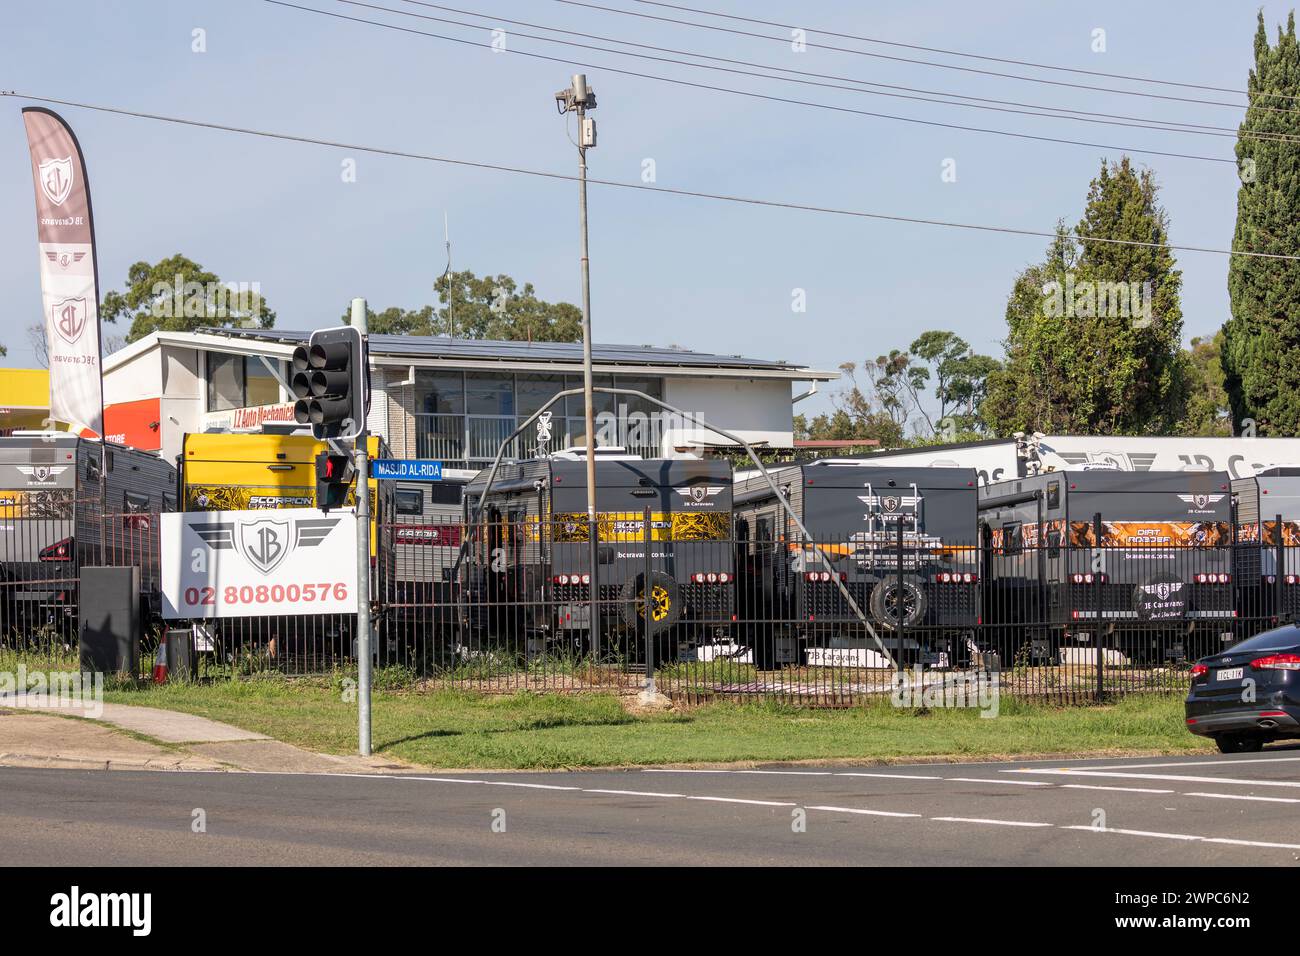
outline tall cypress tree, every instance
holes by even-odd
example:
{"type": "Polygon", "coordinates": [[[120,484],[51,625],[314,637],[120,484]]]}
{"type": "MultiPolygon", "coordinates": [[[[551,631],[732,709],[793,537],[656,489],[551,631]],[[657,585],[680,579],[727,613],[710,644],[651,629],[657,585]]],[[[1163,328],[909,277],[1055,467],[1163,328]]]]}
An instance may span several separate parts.
{"type": "Polygon", "coordinates": [[[1126,156],[1118,163],[1104,163],[1090,187],[1087,204],[1074,236],[1127,241],[1137,244],[1080,241],[1060,226],[1043,262],[1020,274],[1008,302],[1005,368],[991,374],[981,414],[987,426],[1000,435],[1021,429],[1082,434],[1168,434],[1183,417],[1186,402],[1185,361],[1179,347],[1183,321],[1179,301],[1181,277],[1167,244],[1167,216],[1157,201],[1157,185],[1150,171],[1137,171],[1126,156]]]}
{"type": "MultiPolygon", "coordinates": [[[[1222,361],[1235,432],[1249,419],[1259,435],[1295,435],[1300,433],[1300,262],[1234,256],[1230,264],[1228,282],[1232,318],[1225,324],[1222,361]]],[[[1241,179],[1233,250],[1292,255],[1300,253],[1300,145],[1264,138],[1254,138],[1254,134],[1277,134],[1300,138],[1300,62],[1293,12],[1273,47],[1269,44],[1261,11],[1254,40],[1255,66],[1247,80],[1251,102],[1240,128],[1236,149],[1241,179]]]]}

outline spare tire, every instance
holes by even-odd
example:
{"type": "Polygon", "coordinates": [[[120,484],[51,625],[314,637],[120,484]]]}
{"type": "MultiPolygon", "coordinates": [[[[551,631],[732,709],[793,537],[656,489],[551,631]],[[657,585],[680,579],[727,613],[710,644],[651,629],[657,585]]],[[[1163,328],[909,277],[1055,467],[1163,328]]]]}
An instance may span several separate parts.
{"type": "MultiPolygon", "coordinates": [[[[899,616],[897,607],[900,590],[898,577],[892,576],[877,582],[869,596],[869,610],[874,620],[887,630],[897,629],[899,616]]],[[[924,620],[928,605],[927,596],[919,581],[914,578],[903,578],[901,593],[903,608],[902,620],[904,628],[916,626],[924,620]]]]}
{"type": "MultiPolygon", "coordinates": [[[[655,634],[665,631],[677,624],[681,618],[684,604],[681,586],[675,579],[661,571],[651,571],[650,576],[651,606],[650,633],[655,634]]],[[[619,593],[619,609],[623,620],[628,627],[643,632],[645,627],[645,603],[644,572],[626,582],[619,593]]]]}

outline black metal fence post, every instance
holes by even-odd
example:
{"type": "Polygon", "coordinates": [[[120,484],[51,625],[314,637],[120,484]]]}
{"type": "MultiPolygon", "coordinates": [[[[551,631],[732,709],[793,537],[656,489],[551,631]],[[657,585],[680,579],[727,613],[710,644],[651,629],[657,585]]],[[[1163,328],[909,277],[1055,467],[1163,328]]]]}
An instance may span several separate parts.
{"type": "Polygon", "coordinates": [[[897,580],[896,584],[897,638],[897,650],[895,656],[896,666],[901,677],[903,671],[903,656],[906,606],[905,601],[904,566],[904,533],[902,512],[897,517],[897,580]]]}
{"type": "Polygon", "coordinates": [[[1280,625],[1284,622],[1285,609],[1285,555],[1282,516],[1278,514],[1275,519],[1275,564],[1274,587],[1274,605],[1276,622],[1280,625]]]}
{"type": "Polygon", "coordinates": [[[648,505],[643,512],[643,538],[645,551],[644,560],[643,594],[644,598],[643,607],[645,642],[646,693],[653,696],[655,690],[654,676],[655,668],[655,642],[652,633],[653,614],[652,547],[651,511],[648,505]]]}
{"type": "Polygon", "coordinates": [[[1102,643],[1103,627],[1104,578],[1105,556],[1102,546],[1103,540],[1103,529],[1101,512],[1094,513],[1093,522],[1094,550],[1090,558],[1090,569],[1093,575],[1093,588],[1095,599],[1095,617],[1094,644],[1096,679],[1096,698],[1099,703],[1105,698],[1103,651],[1102,643]],[[1099,555],[1102,561],[1096,560],[1099,555]]]}

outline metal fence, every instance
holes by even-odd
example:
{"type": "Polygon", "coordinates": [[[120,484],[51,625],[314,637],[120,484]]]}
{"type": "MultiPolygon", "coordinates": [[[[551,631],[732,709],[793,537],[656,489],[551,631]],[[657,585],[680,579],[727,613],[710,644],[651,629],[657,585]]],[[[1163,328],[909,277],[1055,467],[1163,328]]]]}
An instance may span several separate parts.
{"type": "MultiPolygon", "coordinates": [[[[495,691],[637,688],[653,673],[658,691],[683,701],[766,698],[835,707],[899,692],[901,670],[910,688],[962,688],[1070,704],[1138,693],[1183,693],[1192,661],[1293,617],[1300,608],[1300,546],[1279,543],[1109,544],[1104,537],[1069,542],[938,542],[893,531],[809,540],[737,536],[728,515],[644,511],[600,516],[596,588],[588,564],[586,515],[485,521],[469,528],[458,518],[378,525],[373,653],[378,667],[400,667],[429,684],[495,691]]],[[[144,599],[157,608],[157,515],[108,514],[101,521],[93,503],[81,503],[73,520],[63,515],[8,514],[0,524],[0,633],[7,644],[76,644],[77,576],[83,564],[140,564],[144,599]]],[[[211,666],[235,676],[265,670],[304,675],[353,665],[357,647],[354,615],[305,615],[291,617],[223,619],[194,625],[198,646],[211,666]]]]}

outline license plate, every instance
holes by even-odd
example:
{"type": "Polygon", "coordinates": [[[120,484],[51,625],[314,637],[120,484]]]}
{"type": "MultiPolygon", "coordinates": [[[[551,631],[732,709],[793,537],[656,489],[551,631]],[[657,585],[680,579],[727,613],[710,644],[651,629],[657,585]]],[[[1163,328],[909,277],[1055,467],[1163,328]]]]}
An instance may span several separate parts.
{"type": "Polygon", "coordinates": [[[1243,678],[1244,668],[1238,667],[1238,668],[1219,669],[1216,674],[1216,681],[1225,681],[1238,680],[1243,678]]]}

